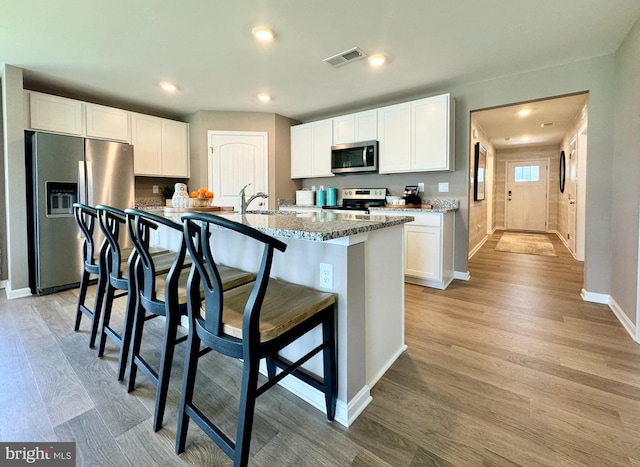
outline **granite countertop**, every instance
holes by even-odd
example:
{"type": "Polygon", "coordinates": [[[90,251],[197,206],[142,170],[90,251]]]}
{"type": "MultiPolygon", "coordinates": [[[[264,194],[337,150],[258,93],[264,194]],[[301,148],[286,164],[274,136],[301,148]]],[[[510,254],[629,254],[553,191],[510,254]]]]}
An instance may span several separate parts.
{"type": "Polygon", "coordinates": [[[459,209],[459,200],[443,199],[432,199],[430,200],[423,200],[422,208],[420,207],[409,207],[402,205],[388,205],[384,207],[371,207],[369,208],[371,212],[399,211],[410,213],[411,212],[441,213],[445,213],[451,211],[455,211],[459,209]],[[429,208],[425,206],[431,206],[429,208]]]}
{"type": "MultiPolygon", "coordinates": [[[[299,239],[313,241],[325,241],[372,231],[406,223],[415,220],[410,216],[361,215],[324,212],[312,212],[300,213],[289,211],[251,211],[243,216],[237,213],[210,213],[221,217],[253,227],[262,232],[275,237],[299,239]]],[[[179,216],[164,216],[179,221],[179,216]]]]}

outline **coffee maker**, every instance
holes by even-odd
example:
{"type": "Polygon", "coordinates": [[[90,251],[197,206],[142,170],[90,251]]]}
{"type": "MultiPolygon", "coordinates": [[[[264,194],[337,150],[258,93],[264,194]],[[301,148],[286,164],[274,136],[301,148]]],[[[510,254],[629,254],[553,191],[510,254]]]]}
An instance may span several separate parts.
{"type": "Polygon", "coordinates": [[[421,205],[421,199],[418,194],[418,185],[406,185],[403,194],[403,198],[405,201],[405,205],[421,205]]]}

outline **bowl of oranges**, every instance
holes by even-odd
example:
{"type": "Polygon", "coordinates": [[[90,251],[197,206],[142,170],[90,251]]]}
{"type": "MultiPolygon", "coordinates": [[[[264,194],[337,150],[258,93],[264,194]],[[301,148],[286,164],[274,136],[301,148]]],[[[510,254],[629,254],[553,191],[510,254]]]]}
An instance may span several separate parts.
{"type": "Polygon", "coordinates": [[[214,196],[213,192],[209,191],[207,188],[201,187],[196,191],[190,192],[190,207],[207,207],[211,205],[213,201],[214,196]]]}

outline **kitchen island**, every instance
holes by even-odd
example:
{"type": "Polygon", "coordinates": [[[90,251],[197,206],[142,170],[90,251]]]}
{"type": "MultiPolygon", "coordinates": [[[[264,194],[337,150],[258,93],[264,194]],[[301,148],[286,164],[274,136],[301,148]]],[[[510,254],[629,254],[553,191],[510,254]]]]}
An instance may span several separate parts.
{"type": "MultiPolygon", "coordinates": [[[[286,252],[274,254],[271,276],[322,290],[329,290],[337,295],[338,364],[338,399],[335,420],[348,427],[372,400],[370,390],[373,386],[406,348],[404,341],[404,304],[403,255],[404,243],[403,224],[414,219],[409,216],[399,217],[326,213],[264,212],[245,214],[221,214],[225,218],[243,223],[282,240],[287,244],[286,252]]],[[[212,239],[215,258],[218,262],[250,271],[257,271],[262,247],[254,241],[222,229],[214,229],[212,239]]],[[[287,377],[280,384],[320,410],[325,411],[324,397],[321,393],[295,378],[287,377]]],[[[302,339],[292,344],[283,352],[283,356],[293,359],[303,352],[298,349],[319,345],[321,338],[321,330],[315,329],[302,339]]],[[[158,246],[171,247],[181,240],[178,233],[165,230],[158,233],[154,241],[158,246]]],[[[322,360],[319,354],[305,364],[305,368],[322,376],[322,360]]]]}

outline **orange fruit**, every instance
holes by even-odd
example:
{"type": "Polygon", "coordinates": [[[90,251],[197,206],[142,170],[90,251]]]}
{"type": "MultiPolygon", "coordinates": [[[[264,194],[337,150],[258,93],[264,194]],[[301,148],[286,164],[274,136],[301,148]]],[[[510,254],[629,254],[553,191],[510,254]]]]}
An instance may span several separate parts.
{"type": "Polygon", "coordinates": [[[197,198],[198,196],[198,192],[196,191],[192,192],[191,192],[190,196],[192,197],[190,198],[197,198]]]}
{"type": "Polygon", "coordinates": [[[212,192],[208,191],[206,191],[205,196],[207,198],[213,198],[214,196],[214,194],[212,192]]]}
{"type": "Polygon", "coordinates": [[[200,193],[204,193],[203,194],[207,192],[207,189],[206,188],[202,188],[202,187],[198,189],[199,194],[200,193]]]}

